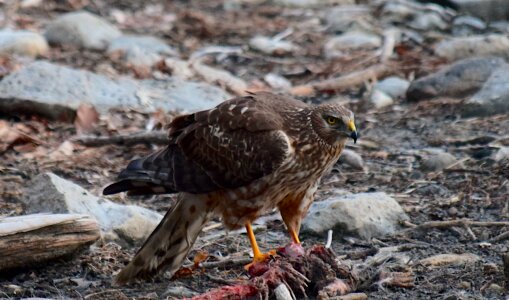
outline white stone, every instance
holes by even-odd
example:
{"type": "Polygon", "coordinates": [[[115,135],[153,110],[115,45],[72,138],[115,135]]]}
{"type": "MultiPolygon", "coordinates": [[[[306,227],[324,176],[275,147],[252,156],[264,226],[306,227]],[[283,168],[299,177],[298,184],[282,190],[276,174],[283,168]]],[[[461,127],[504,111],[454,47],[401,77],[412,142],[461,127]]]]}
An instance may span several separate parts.
{"type": "Polygon", "coordinates": [[[271,38],[262,36],[257,36],[249,40],[249,46],[254,49],[267,54],[272,55],[282,55],[289,54],[295,52],[298,48],[296,45],[290,42],[278,39],[271,38]]]}
{"type": "Polygon", "coordinates": [[[327,41],[324,47],[324,53],[327,58],[331,58],[343,56],[346,52],[354,50],[365,49],[365,50],[374,49],[380,47],[382,43],[382,38],[376,35],[360,32],[348,32],[341,35],[332,38],[327,41]]]}
{"type": "Polygon", "coordinates": [[[292,85],[290,81],[284,77],[280,75],[272,73],[269,73],[264,76],[264,81],[268,83],[272,88],[285,91],[291,89],[292,85]]]}
{"type": "Polygon", "coordinates": [[[408,220],[408,217],[395,199],[382,192],[375,193],[362,193],[336,197],[327,200],[314,202],[311,206],[308,214],[303,221],[302,226],[302,232],[323,236],[329,229],[333,229],[335,234],[339,234],[355,236],[365,239],[369,239],[393,233],[398,229],[401,221],[408,220]]]}
{"type": "Polygon", "coordinates": [[[370,32],[375,32],[376,30],[373,25],[374,21],[370,13],[370,7],[363,5],[344,5],[340,6],[337,6],[327,10],[325,18],[328,26],[328,31],[341,32],[353,31],[370,32]]]}
{"type": "Polygon", "coordinates": [[[3,30],[0,33],[0,54],[15,54],[25,56],[36,57],[41,55],[45,55],[49,49],[48,45],[44,37],[37,33],[23,30],[19,31],[3,30]]]}
{"type": "Polygon", "coordinates": [[[40,213],[44,212],[57,213],[64,213],[85,214],[95,218],[100,225],[102,232],[106,233],[105,237],[116,237],[115,234],[107,234],[113,232],[121,239],[128,244],[139,244],[152,232],[162,218],[162,215],[154,211],[135,205],[122,205],[93,195],[78,185],[62,178],[52,173],[44,173],[37,176],[29,183],[21,200],[25,205],[27,213],[40,213]]]}
{"type": "Polygon", "coordinates": [[[498,162],[505,162],[509,163],[509,147],[503,147],[499,149],[495,155],[495,160],[498,162]]]}
{"type": "Polygon", "coordinates": [[[283,6],[293,7],[308,8],[323,7],[333,5],[348,5],[355,4],[355,0],[272,0],[275,4],[283,6]]]}
{"type": "Polygon", "coordinates": [[[434,12],[423,12],[425,13],[420,13],[415,16],[413,20],[409,23],[410,27],[419,30],[427,31],[436,30],[443,30],[447,29],[449,25],[444,21],[440,15],[434,12]]]}
{"type": "Polygon", "coordinates": [[[448,167],[449,167],[457,162],[457,160],[452,154],[445,152],[441,150],[432,151],[430,150],[431,153],[425,158],[423,160],[421,164],[421,170],[425,172],[435,172],[440,171],[448,167]]]}
{"type": "Polygon", "coordinates": [[[409,81],[396,76],[392,76],[384,79],[376,83],[374,88],[383,92],[393,98],[401,98],[405,95],[407,90],[410,85],[409,81]]]}
{"type": "Polygon", "coordinates": [[[356,170],[363,171],[367,170],[363,159],[361,155],[352,150],[346,149],[344,149],[341,154],[338,160],[338,162],[342,164],[346,164],[356,170]]]}
{"type": "Polygon", "coordinates": [[[151,66],[161,60],[165,56],[176,56],[177,52],[162,40],[152,36],[124,35],[112,40],[107,50],[110,55],[118,52],[122,53],[123,59],[129,64],[137,66],[151,66]]]}
{"type": "Polygon", "coordinates": [[[375,107],[376,108],[381,108],[392,105],[394,102],[393,98],[382,91],[378,89],[374,89],[370,95],[370,101],[375,107]]]}
{"type": "Polygon", "coordinates": [[[49,23],[46,29],[45,35],[48,41],[53,44],[64,45],[70,45],[82,48],[101,50],[106,49],[112,40],[122,35],[121,31],[105,20],[88,12],[81,11],[63,14],[49,23]]]}

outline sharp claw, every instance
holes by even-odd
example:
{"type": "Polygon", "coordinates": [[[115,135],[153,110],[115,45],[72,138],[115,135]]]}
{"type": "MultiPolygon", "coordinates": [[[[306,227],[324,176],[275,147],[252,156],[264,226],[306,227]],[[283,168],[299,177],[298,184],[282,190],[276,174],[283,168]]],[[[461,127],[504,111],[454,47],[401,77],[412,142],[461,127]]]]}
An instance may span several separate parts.
{"type": "Polygon", "coordinates": [[[248,264],[244,266],[244,269],[250,273],[251,274],[255,274],[262,273],[268,269],[268,267],[267,263],[269,260],[277,255],[277,250],[271,250],[267,252],[267,253],[256,256],[253,258],[253,262],[248,264]]]}

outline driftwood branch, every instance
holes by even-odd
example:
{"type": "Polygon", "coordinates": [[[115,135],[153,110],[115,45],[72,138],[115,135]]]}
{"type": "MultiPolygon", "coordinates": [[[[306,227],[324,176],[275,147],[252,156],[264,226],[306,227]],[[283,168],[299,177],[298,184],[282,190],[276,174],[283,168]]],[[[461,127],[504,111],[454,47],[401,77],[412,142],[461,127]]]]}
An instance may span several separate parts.
{"type": "Polygon", "coordinates": [[[89,245],[100,238],[100,231],[99,226],[96,220],[86,215],[68,214],[36,214],[4,218],[0,218],[0,271],[6,269],[31,267],[46,261],[74,253],[85,246],[89,245]]]}
{"type": "Polygon", "coordinates": [[[85,146],[89,146],[94,147],[108,145],[112,144],[127,145],[131,145],[147,143],[152,144],[167,144],[169,140],[167,131],[155,131],[151,132],[141,132],[130,134],[111,136],[106,137],[102,136],[86,136],[76,137],[70,141],[81,144],[85,146]]]}
{"type": "Polygon", "coordinates": [[[509,226],[509,221],[475,221],[468,219],[457,219],[459,220],[437,221],[432,221],[423,223],[419,225],[412,224],[407,222],[406,225],[411,227],[400,232],[405,233],[412,231],[416,231],[435,228],[440,229],[454,227],[463,227],[467,226],[480,227],[505,226],[509,226]]]}
{"type": "Polygon", "coordinates": [[[317,82],[305,85],[297,86],[291,89],[291,94],[298,96],[310,96],[317,92],[330,91],[339,91],[358,86],[371,79],[377,79],[390,74],[395,69],[387,64],[377,64],[366,69],[353,72],[346,75],[317,82]]]}

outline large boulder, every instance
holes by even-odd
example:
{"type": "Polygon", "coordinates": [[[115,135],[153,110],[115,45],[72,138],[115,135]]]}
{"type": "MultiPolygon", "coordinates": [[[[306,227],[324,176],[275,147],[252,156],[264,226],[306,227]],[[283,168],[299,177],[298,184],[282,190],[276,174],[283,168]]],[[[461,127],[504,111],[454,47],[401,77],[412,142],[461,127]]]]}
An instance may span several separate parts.
{"type": "Polygon", "coordinates": [[[408,217],[396,200],[385,193],[381,192],[375,193],[361,193],[335,197],[323,201],[315,202],[311,205],[310,209],[302,224],[302,232],[322,236],[331,228],[338,234],[354,236],[365,239],[369,239],[393,233],[399,228],[401,221],[408,220],[408,217]]]}
{"type": "Polygon", "coordinates": [[[24,113],[39,114],[52,119],[73,120],[77,108],[83,103],[92,104],[101,114],[112,108],[134,108],[139,111],[152,112],[161,109],[165,111],[194,111],[210,108],[229,98],[231,96],[219,88],[205,83],[187,81],[176,78],[170,78],[166,80],[135,80],[128,78],[111,79],[105,76],[82,70],[75,69],[50,63],[46,61],[37,61],[5,77],[0,83],[0,110],[5,113],[15,114],[24,113]]]}
{"type": "Polygon", "coordinates": [[[408,88],[406,95],[409,101],[417,101],[429,99],[436,97],[447,97],[460,98],[474,93],[481,88],[485,81],[490,77],[491,73],[502,65],[506,64],[505,59],[498,57],[483,57],[479,58],[472,58],[459,61],[437,72],[413,81],[408,88]]]}
{"type": "Polygon", "coordinates": [[[462,115],[466,117],[474,117],[491,115],[509,112],[509,65],[505,64],[494,71],[479,91],[463,103],[462,115]]]}
{"type": "Polygon", "coordinates": [[[44,212],[59,213],[69,213],[89,215],[97,220],[106,239],[118,241],[126,245],[138,244],[142,243],[155,228],[163,216],[154,211],[135,205],[122,205],[93,195],[83,188],[76,184],[60,177],[52,173],[43,173],[33,178],[25,190],[22,200],[26,208],[26,213],[40,213],[44,212]]]}

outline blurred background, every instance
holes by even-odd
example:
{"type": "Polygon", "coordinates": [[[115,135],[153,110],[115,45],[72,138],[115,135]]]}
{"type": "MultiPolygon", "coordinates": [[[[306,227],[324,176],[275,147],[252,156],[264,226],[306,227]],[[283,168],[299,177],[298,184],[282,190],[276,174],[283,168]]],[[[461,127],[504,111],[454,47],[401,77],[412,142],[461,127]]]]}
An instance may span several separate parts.
{"type": "MultiPolygon", "coordinates": [[[[216,0],[206,1],[0,0],[0,297],[87,298],[144,298],[191,297],[246,276],[241,266],[212,268],[171,282],[166,278],[128,288],[112,287],[111,278],[127,262],[173,202],[173,196],[131,197],[120,195],[100,199],[101,191],[131,159],[150,153],[167,142],[165,126],[178,114],[212,108],[222,101],[248,92],[267,91],[289,95],[310,103],[340,102],[354,111],[361,137],[356,145],[350,143],[330,175],[325,177],[316,195],[317,203],[327,200],[339,205],[338,211],[324,204],[314,207],[303,225],[304,245],[325,243],[328,229],[334,229],[333,250],[352,265],[364,265],[382,253],[392,253],[378,264],[368,265],[376,271],[358,291],[373,299],[500,299],[508,290],[503,261],[509,245],[509,0],[483,0],[406,1],[400,0],[216,0]],[[42,229],[49,226],[67,247],[54,255],[22,253],[23,243],[12,249],[14,241],[56,238],[42,229]],[[403,272],[410,278],[411,284],[383,279],[382,272],[403,272]],[[42,212],[61,215],[47,215],[35,228],[25,219],[10,219],[42,212]],[[79,239],[61,231],[62,218],[76,226],[79,239]],[[34,231],[33,235],[17,238],[18,233],[34,231]],[[91,218],[70,217],[66,214],[85,214],[91,218]],[[356,200],[354,210],[343,203],[356,200]],[[316,218],[325,210],[334,213],[316,218]]],[[[206,252],[204,262],[249,257],[249,248],[242,231],[226,233],[219,220],[211,222],[194,247],[206,252]]],[[[276,247],[286,240],[284,226],[276,211],[255,223],[262,248],[276,247]]],[[[192,251],[188,265],[198,252],[192,251]]]]}

